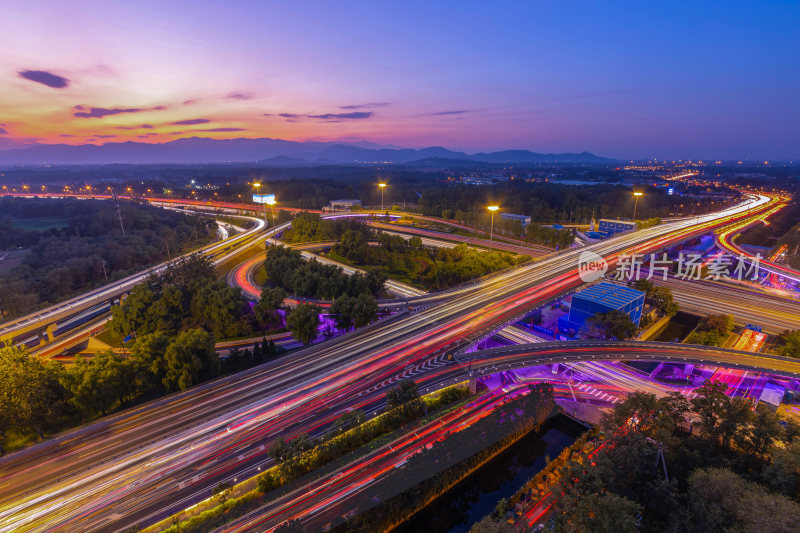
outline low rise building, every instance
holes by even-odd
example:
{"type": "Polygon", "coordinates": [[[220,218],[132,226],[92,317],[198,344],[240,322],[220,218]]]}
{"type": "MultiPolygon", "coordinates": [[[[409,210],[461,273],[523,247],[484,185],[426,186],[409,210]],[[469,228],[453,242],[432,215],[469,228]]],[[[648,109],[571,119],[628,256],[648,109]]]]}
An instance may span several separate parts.
{"type": "Polygon", "coordinates": [[[572,338],[587,327],[587,320],[596,314],[616,310],[624,312],[631,318],[632,322],[638,326],[641,318],[644,306],[645,293],[628,287],[607,282],[601,282],[575,294],[572,298],[569,314],[559,319],[558,324],[559,333],[572,338]]]}
{"type": "Polygon", "coordinates": [[[359,208],[361,207],[361,201],[357,199],[342,199],[338,200],[331,200],[327,209],[334,212],[339,211],[351,211],[354,207],[359,208]]]}

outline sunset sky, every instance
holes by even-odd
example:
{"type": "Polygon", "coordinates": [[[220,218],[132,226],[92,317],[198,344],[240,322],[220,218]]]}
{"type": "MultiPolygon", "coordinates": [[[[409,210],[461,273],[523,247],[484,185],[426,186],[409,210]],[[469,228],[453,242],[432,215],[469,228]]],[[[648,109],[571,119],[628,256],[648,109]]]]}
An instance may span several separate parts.
{"type": "Polygon", "coordinates": [[[191,136],[365,141],[409,147],[436,145],[471,151],[519,148],[542,152],[590,151],[598,155],[625,158],[800,158],[800,12],[797,2],[619,2],[535,1],[501,2],[328,1],[256,2],[151,1],[45,2],[7,2],[0,21],[0,150],[32,143],[160,142],[191,136]]]}

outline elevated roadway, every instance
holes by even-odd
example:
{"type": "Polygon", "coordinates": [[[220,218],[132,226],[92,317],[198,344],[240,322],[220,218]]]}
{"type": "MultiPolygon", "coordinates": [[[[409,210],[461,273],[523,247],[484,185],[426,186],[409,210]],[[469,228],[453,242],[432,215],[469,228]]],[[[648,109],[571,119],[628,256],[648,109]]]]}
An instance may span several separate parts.
{"type": "MultiPolygon", "coordinates": [[[[574,341],[530,344],[482,351],[458,356],[455,363],[436,369],[430,369],[413,377],[426,391],[479,376],[528,367],[580,363],[585,370],[599,372],[604,379],[616,386],[613,392],[601,396],[616,400],[615,393],[644,389],[659,395],[675,389],[661,385],[642,386],[647,380],[597,365],[599,361],[669,361],[720,366],[800,377],[800,360],[754,354],[711,347],[662,343],[593,341],[574,341]]],[[[362,501],[359,495],[404,464],[408,457],[439,440],[445,440],[448,433],[458,431],[484,416],[519,385],[510,384],[501,391],[483,396],[437,421],[428,424],[363,457],[266,504],[218,530],[227,532],[266,531],[287,520],[300,519],[307,528],[319,529],[362,501]]],[[[552,375],[553,380],[563,379],[552,375]]],[[[560,396],[568,397],[562,390],[560,396]]]]}
{"type": "MultiPolygon", "coordinates": [[[[82,531],[114,530],[157,520],[206,497],[220,481],[253,474],[267,463],[266,450],[275,438],[317,433],[349,408],[375,409],[380,407],[386,389],[401,378],[424,374],[433,380],[450,365],[446,356],[533,307],[582,284],[576,267],[581,250],[563,253],[486,280],[432,308],[378,322],[364,329],[292,354],[277,361],[149,403],[0,459],[0,470],[5,484],[0,484],[0,529],[82,531]]],[[[656,251],[690,235],[698,235],[746,216],[749,209],[767,209],[772,202],[765,196],[754,196],[746,203],[690,221],[680,221],[622,235],[588,247],[613,265],[622,253],[656,251]]]]}
{"type": "Polygon", "coordinates": [[[785,199],[779,198],[779,203],[765,212],[756,214],[731,227],[726,228],[714,236],[717,246],[728,252],[735,257],[739,256],[743,257],[750,263],[758,263],[759,269],[793,281],[796,284],[800,284],[800,272],[786,266],[775,263],[766,258],[758,258],[735,243],[735,237],[741,233],[761,223],[766,223],[769,217],[786,207],[785,199]]]}
{"type": "Polygon", "coordinates": [[[726,282],[700,281],[693,281],[670,278],[664,280],[660,279],[653,280],[655,285],[669,288],[681,310],[702,315],[715,314],[731,314],[738,325],[755,324],[762,327],[764,333],[779,334],[786,330],[800,329],[800,299],[786,297],[726,282]]]}
{"type": "MultiPolygon", "coordinates": [[[[57,323],[98,306],[109,305],[127,293],[136,285],[144,281],[150,274],[161,272],[178,259],[162,263],[143,271],[113,282],[78,296],[40,310],[36,312],[7,322],[0,325],[0,341],[12,344],[22,337],[44,329],[50,329],[50,336],[57,327],[57,323]]],[[[210,257],[216,266],[247,248],[258,246],[262,237],[276,230],[267,231],[264,221],[254,218],[255,226],[246,232],[225,241],[212,243],[190,254],[199,253],[210,257]]]]}

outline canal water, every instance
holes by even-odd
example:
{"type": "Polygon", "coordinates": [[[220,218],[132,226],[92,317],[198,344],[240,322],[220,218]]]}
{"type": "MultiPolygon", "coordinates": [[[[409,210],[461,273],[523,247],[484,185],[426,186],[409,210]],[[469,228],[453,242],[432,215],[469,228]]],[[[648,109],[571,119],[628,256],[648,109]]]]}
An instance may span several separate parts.
{"type": "Polygon", "coordinates": [[[546,465],[546,457],[554,458],[588,428],[563,415],[558,415],[545,423],[539,431],[530,433],[476,471],[392,531],[394,533],[467,533],[474,523],[493,511],[498,501],[503,498],[509,498],[532,477],[546,465]]]}

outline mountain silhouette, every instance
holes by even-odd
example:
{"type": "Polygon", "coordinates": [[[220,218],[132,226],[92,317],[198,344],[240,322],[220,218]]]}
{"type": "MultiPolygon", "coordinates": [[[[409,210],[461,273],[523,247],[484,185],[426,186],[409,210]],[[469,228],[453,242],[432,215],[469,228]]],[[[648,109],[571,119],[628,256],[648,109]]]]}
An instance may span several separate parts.
{"type": "Polygon", "coordinates": [[[354,164],[409,163],[424,160],[450,160],[495,163],[528,163],[551,162],[580,163],[610,163],[614,160],[599,157],[587,152],[559,154],[542,154],[524,150],[516,150],[471,154],[435,146],[419,149],[384,147],[370,143],[317,142],[310,141],[302,142],[268,138],[250,139],[215,139],[192,137],[157,144],[133,142],[112,142],[99,145],[36,144],[31,146],[0,151],[0,164],[8,165],[137,163],[141,164],[172,163],[196,163],[257,162],[261,164],[279,166],[327,164],[354,164]]]}

